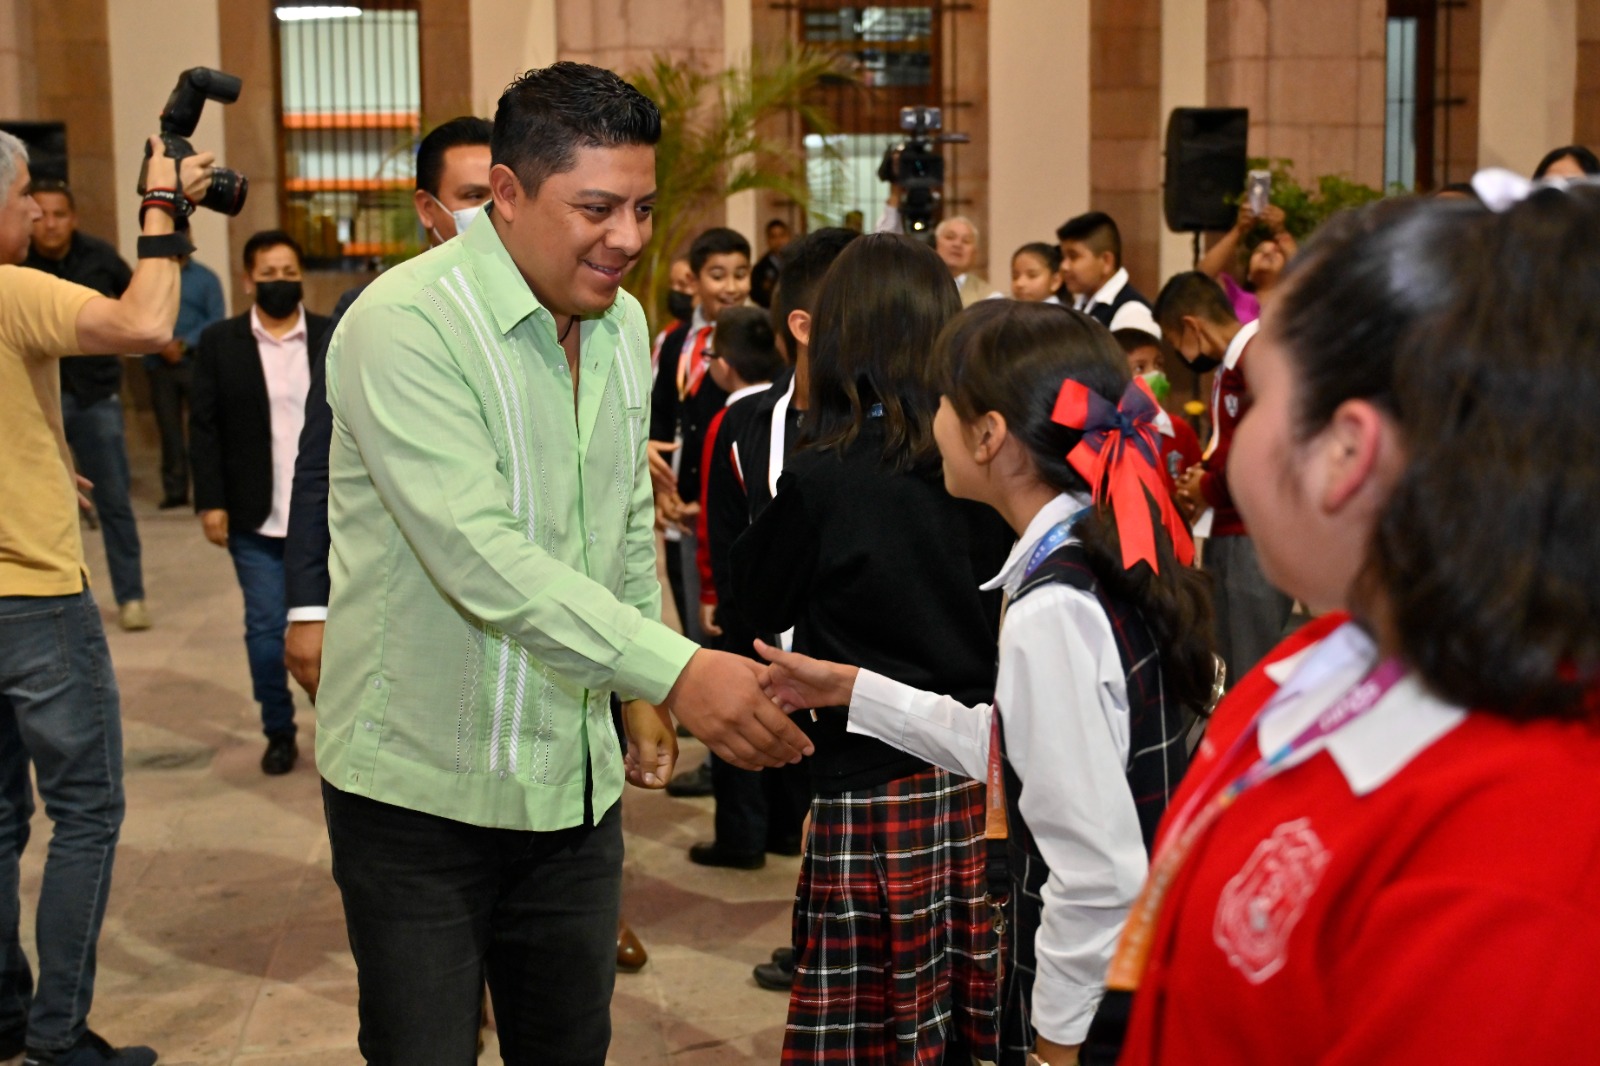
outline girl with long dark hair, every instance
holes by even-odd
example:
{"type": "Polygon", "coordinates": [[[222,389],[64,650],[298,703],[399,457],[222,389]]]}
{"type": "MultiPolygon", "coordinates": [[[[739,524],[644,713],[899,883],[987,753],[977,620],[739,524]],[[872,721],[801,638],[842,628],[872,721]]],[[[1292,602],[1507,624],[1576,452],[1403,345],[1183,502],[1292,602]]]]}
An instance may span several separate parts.
{"type": "MultiPolygon", "coordinates": [[[[843,251],[821,285],[814,313],[810,349],[810,397],[803,446],[787,463],[775,499],[734,546],[732,562],[738,598],[758,630],[771,634],[793,629],[793,646],[811,655],[857,663],[913,686],[971,701],[992,690],[1000,603],[978,586],[1005,558],[1012,536],[991,511],[950,497],[941,483],[932,426],[938,399],[928,359],[939,331],[961,306],[948,269],[931,249],[897,234],[860,237],[843,251]]],[[[795,977],[784,1045],[784,1062],[921,1066],[994,1058],[996,938],[984,894],[984,787],[878,741],[846,732],[844,708],[822,706],[797,716],[817,749],[810,762],[815,797],[794,914],[795,977]]]]}

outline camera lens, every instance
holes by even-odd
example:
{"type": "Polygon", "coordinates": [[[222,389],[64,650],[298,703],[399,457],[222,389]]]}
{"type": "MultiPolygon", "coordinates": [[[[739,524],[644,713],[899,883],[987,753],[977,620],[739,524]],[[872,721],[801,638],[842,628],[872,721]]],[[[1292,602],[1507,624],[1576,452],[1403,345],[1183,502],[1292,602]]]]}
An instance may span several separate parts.
{"type": "Polygon", "coordinates": [[[248,191],[248,180],[246,176],[235,170],[219,167],[214,169],[211,183],[200,203],[206,208],[230,216],[237,216],[244,206],[248,191]]]}

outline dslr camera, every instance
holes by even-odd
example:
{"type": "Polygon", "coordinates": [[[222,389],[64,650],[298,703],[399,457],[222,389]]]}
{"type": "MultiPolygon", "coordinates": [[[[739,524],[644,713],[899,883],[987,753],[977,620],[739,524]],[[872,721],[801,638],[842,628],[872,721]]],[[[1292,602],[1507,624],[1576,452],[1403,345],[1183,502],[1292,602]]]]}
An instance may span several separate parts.
{"type": "Polygon", "coordinates": [[[969,137],[964,134],[942,133],[942,110],[937,107],[901,107],[900,126],[908,134],[905,140],[887,148],[878,170],[878,179],[898,186],[902,192],[900,208],[906,231],[913,235],[923,235],[930,231],[939,214],[945,170],[940,145],[947,143],[968,143],[969,137]]]}
{"type": "MultiPolygon", "coordinates": [[[[196,153],[188,138],[193,134],[207,99],[227,104],[237,101],[242,85],[238,77],[211,68],[195,67],[182,72],[161,113],[160,120],[160,136],[168,157],[180,168],[183,159],[196,153]]],[[[237,216],[244,206],[248,191],[248,178],[240,172],[222,167],[213,167],[211,182],[198,205],[231,216],[237,216]]],[[[147,143],[145,150],[145,162],[141,167],[137,190],[142,196],[147,190],[147,171],[151,150],[147,143]]]]}

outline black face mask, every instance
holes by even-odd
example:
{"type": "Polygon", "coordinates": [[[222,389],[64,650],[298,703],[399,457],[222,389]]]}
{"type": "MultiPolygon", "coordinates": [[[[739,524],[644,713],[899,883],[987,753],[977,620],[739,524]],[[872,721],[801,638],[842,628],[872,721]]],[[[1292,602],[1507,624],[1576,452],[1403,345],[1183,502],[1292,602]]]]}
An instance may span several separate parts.
{"type": "Polygon", "coordinates": [[[1198,374],[1202,374],[1212,371],[1221,365],[1221,360],[1205,354],[1201,354],[1191,359],[1185,359],[1191,369],[1198,374]]]}
{"type": "Polygon", "coordinates": [[[256,283],[256,302],[266,315],[275,319],[283,319],[292,315],[302,300],[302,283],[297,280],[274,280],[256,283]]]}
{"type": "Polygon", "coordinates": [[[674,319],[687,322],[691,320],[693,314],[694,298],[692,294],[675,291],[670,291],[667,295],[667,305],[669,312],[674,319]]]}

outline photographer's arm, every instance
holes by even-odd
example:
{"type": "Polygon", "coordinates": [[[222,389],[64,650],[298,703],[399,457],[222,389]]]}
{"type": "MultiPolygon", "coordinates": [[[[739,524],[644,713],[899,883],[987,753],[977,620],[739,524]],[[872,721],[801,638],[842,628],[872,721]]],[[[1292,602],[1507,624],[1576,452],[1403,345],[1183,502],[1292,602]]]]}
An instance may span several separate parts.
{"type": "MultiPolygon", "coordinates": [[[[77,316],[76,327],[80,351],[109,354],[137,354],[160,350],[171,340],[180,301],[179,260],[175,257],[141,258],[126,291],[117,299],[99,297],[86,304],[77,316]]],[[[184,192],[192,201],[202,197],[211,179],[212,153],[202,153],[183,159],[184,192]]],[[[149,161],[148,180],[152,189],[174,187],[174,166],[159,138],[152,138],[152,154],[149,161]]],[[[174,233],[174,219],[167,211],[157,208],[144,209],[141,236],[164,236],[174,233]]]]}

